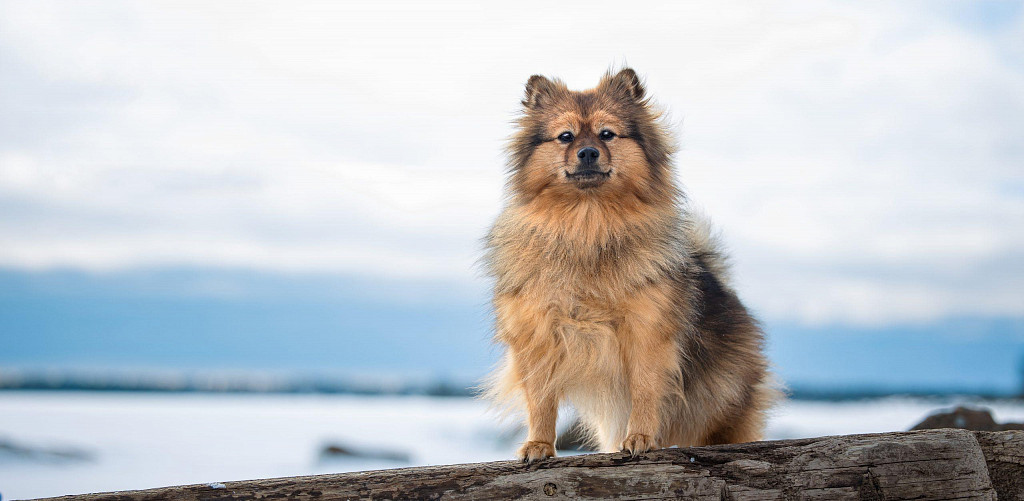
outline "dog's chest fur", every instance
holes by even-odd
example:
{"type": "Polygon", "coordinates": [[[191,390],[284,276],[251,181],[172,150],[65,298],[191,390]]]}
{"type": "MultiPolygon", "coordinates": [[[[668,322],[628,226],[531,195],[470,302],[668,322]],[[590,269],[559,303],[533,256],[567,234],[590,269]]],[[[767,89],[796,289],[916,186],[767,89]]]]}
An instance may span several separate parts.
{"type": "Polygon", "coordinates": [[[605,247],[585,247],[535,236],[529,239],[515,241],[506,249],[495,249],[499,255],[505,250],[519,257],[517,261],[498,260],[495,304],[501,325],[509,328],[498,335],[511,346],[559,358],[550,368],[556,372],[568,371],[564,376],[569,379],[610,378],[620,376],[624,348],[629,346],[630,326],[639,321],[656,324],[666,323],[674,308],[671,304],[672,287],[665,270],[682,264],[661,253],[639,245],[640,239],[613,242],[605,247]]]}
{"type": "Polygon", "coordinates": [[[560,305],[570,317],[581,314],[586,316],[588,310],[614,310],[647,284],[661,280],[679,271],[687,254],[678,229],[678,221],[674,214],[664,218],[647,217],[646,225],[620,215],[611,217],[605,212],[591,218],[572,217],[550,219],[509,209],[500,217],[489,238],[488,263],[496,279],[495,296],[507,293],[532,296],[535,301],[560,305]]]}

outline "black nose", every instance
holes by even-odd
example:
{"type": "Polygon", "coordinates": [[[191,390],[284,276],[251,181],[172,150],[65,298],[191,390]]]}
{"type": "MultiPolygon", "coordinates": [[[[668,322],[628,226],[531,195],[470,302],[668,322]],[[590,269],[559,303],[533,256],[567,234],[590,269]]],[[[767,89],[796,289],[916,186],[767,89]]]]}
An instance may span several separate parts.
{"type": "Polygon", "coordinates": [[[582,162],[585,166],[589,166],[596,162],[600,154],[599,150],[593,147],[586,147],[581,149],[577,151],[577,156],[582,162]]]}

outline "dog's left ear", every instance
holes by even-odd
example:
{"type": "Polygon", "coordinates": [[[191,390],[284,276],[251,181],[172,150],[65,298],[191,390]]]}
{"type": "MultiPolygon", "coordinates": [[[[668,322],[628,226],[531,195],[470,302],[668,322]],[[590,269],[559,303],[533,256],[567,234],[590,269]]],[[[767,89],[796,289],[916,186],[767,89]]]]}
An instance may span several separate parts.
{"type": "Polygon", "coordinates": [[[639,77],[633,69],[629,68],[624,68],[614,75],[608,74],[605,79],[605,84],[609,90],[619,93],[623,96],[636,101],[641,101],[645,95],[645,89],[639,77]]]}

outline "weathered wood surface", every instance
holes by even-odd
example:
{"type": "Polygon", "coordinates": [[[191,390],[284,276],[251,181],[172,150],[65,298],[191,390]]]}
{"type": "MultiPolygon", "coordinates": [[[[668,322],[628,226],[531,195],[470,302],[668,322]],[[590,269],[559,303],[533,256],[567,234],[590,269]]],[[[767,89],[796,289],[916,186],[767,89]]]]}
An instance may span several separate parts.
{"type": "Polygon", "coordinates": [[[622,453],[569,456],[526,465],[515,461],[428,467],[208,484],[53,498],[68,501],[230,500],[441,499],[625,499],[790,500],[879,500],[998,499],[1024,500],[1024,431],[982,432],[944,429],[912,432],[840,436],[703,447],[657,450],[634,458],[622,453]]]}

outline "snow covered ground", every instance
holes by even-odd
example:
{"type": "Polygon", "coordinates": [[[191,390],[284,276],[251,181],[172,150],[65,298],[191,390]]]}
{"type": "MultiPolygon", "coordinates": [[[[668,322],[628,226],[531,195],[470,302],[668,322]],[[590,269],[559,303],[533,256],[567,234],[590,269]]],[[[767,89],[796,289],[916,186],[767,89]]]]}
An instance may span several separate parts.
{"type": "MultiPolygon", "coordinates": [[[[516,447],[515,426],[499,423],[482,402],[463,398],[350,396],[336,395],[195,394],[50,392],[0,392],[0,442],[33,449],[77,450],[89,457],[82,459],[24,455],[0,448],[0,494],[4,500],[197,483],[410,466],[510,459],[516,447]],[[321,460],[320,450],[330,443],[355,449],[397,451],[408,455],[409,460],[365,459],[321,460]]],[[[774,411],[767,438],[784,438],[904,430],[934,411],[963,401],[889,398],[873,400],[842,402],[790,401],[774,411]]],[[[1024,421],[1024,402],[985,402],[999,421],[1024,421]]]]}

